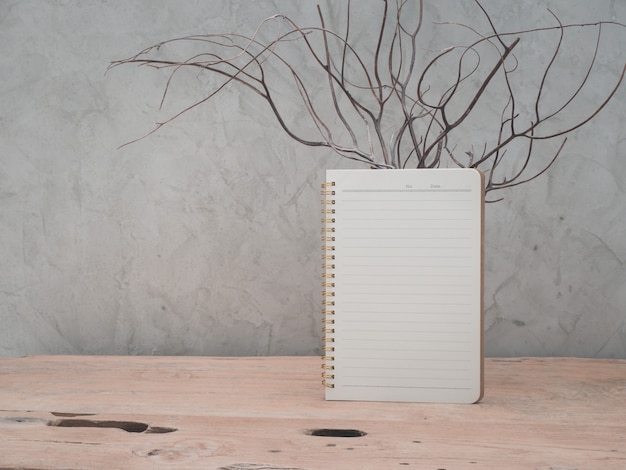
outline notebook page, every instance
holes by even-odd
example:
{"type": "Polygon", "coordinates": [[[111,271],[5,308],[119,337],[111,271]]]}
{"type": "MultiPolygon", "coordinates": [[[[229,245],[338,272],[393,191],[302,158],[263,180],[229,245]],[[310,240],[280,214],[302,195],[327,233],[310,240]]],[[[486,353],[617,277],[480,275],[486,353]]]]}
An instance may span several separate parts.
{"type": "Polygon", "coordinates": [[[334,181],[335,236],[334,245],[334,388],[327,388],[327,399],[348,400],[447,402],[476,402],[482,393],[482,180],[479,171],[464,169],[438,169],[434,170],[327,170],[327,181],[334,181]]]}

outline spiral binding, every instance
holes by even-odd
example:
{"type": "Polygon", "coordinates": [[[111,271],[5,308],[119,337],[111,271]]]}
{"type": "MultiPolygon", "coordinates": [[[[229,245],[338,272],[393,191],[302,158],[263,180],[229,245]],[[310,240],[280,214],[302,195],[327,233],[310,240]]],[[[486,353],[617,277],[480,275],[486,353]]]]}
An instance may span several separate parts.
{"type": "Polygon", "coordinates": [[[334,388],[333,381],[334,377],[334,336],[335,312],[334,291],[335,247],[333,243],[335,239],[334,232],[335,215],[334,203],[334,182],[324,182],[322,186],[322,221],[323,225],[322,232],[322,244],[323,292],[323,340],[324,344],[323,349],[324,353],[322,357],[322,382],[325,387],[334,388]]]}

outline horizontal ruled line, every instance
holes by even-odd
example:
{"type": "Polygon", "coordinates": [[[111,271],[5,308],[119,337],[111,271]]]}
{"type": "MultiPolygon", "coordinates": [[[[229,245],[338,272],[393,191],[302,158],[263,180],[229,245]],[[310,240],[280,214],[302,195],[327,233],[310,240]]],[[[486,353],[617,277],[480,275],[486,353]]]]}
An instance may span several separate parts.
{"type": "MultiPolygon", "coordinates": [[[[400,230],[404,231],[419,230],[470,230],[472,227],[431,227],[433,226],[427,227],[422,226],[412,227],[401,227],[403,228],[384,226],[386,227],[376,227],[375,230],[383,231],[384,230],[400,230]]],[[[363,230],[358,228],[354,227],[344,227],[344,230],[363,230]]],[[[369,219],[361,219],[363,220],[367,220],[369,219]]],[[[439,220],[445,220],[444,218],[439,220]]],[[[410,218],[406,220],[411,220],[410,218]]],[[[370,219],[371,220],[375,219],[370,219]]]]}
{"type": "Polygon", "coordinates": [[[450,256],[432,255],[374,255],[367,254],[363,255],[343,255],[347,258],[408,258],[425,258],[448,259],[471,259],[471,256],[454,255],[450,256]]]}
{"type": "MultiPolygon", "coordinates": [[[[347,268],[363,268],[367,267],[372,268],[381,268],[381,270],[385,268],[418,268],[422,270],[426,268],[435,268],[450,269],[454,268],[456,271],[466,273],[474,273],[473,267],[467,264],[460,265],[456,264],[436,264],[432,263],[428,264],[421,264],[417,266],[409,264],[389,263],[384,263],[375,264],[367,263],[367,257],[351,257],[351,262],[344,261],[342,265],[344,269],[347,268]],[[366,261],[362,263],[357,263],[360,260],[366,261]]],[[[402,257],[397,256],[396,258],[401,259],[402,257]]],[[[378,273],[374,271],[374,276],[378,273]]],[[[428,258],[425,261],[432,259],[428,258]]],[[[389,261],[396,261],[394,259],[389,261]]],[[[386,258],[385,256],[380,258],[386,258]]]]}
{"type": "Polygon", "coordinates": [[[344,384],[343,387],[358,388],[380,388],[403,389],[417,389],[440,390],[471,390],[471,387],[437,387],[417,386],[413,386],[389,385],[368,385],[348,384],[344,384]]]}
{"type": "Polygon", "coordinates": [[[473,277],[468,274],[429,274],[395,274],[376,273],[375,275],[369,274],[351,273],[349,277],[373,277],[377,278],[382,277],[399,277],[403,279],[418,278],[426,277],[431,278],[448,278],[453,277],[457,278],[461,277],[464,278],[473,277]]]}
{"type": "Polygon", "coordinates": [[[377,348],[372,345],[365,348],[350,348],[346,347],[345,350],[350,351],[378,351],[401,352],[445,352],[464,353],[468,353],[471,351],[469,350],[462,349],[451,351],[448,349],[436,349],[426,348],[422,349],[418,348],[387,348],[381,347],[377,348]]]}
{"type": "MultiPolygon", "coordinates": [[[[344,366],[348,369],[361,369],[370,370],[374,369],[387,370],[400,370],[423,371],[438,371],[443,370],[439,367],[401,367],[387,367],[389,366],[381,367],[372,367],[368,365],[360,366],[351,365],[349,366],[344,366]]],[[[467,369],[463,368],[445,368],[444,371],[467,371],[467,369]]],[[[446,360],[449,362],[471,362],[468,360],[446,360]]],[[[410,360],[413,362],[415,360],[410,360]]]]}
{"type": "MultiPolygon", "coordinates": [[[[371,305],[403,305],[412,306],[425,305],[448,306],[469,307],[472,303],[449,303],[427,302],[394,302],[390,301],[382,302],[374,302],[368,301],[367,303],[354,301],[343,301],[344,304],[371,305]]],[[[467,312],[454,312],[450,313],[437,313],[437,315],[456,314],[456,315],[463,314],[467,314],[467,312]]],[[[352,313],[358,313],[357,311],[352,313]]]]}
{"type": "MultiPolygon", "coordinates": [[[[384,212],[386,213],[393,212],[401,212],[404,214],[408,212],[472,212],[472,209],[458,208],[451,208],[431,207],[419,208],[413,207],[405,209],[398,207],[385,207],[384,212]]],[[[344,208],[342,212],[368,212],[383,211],[382,209],[376,209],[374,210],[369,207],[350,207],[348,208],[344,208]]],[[[346,202],[358,202],[356,201],[343,201],[346,202]]],[[[374,201],[362,201],[369,203],[374,201]]],[[[418,201],[409,201],[412,202],[420,202],[418,201]]],[[[402,201],[396,201],[399,202],[404,202],[402,201]]]]}
{"type": "MultiPolygon", "coordinates": [[[[378,220],[392,220],[396,218],[400,220],[414,220],[413,214],[435,213],[436,214],[444,212],[446,213],[446,217],[440,217],[435,220],[450,220],[450,216],[448,213],[452,212],[461,214],[459,218],[455,217],[451,220],[466,220],[470,219],[474,211],[470,209],[446,209],[442,207],[432,208],[405,208],[401,210],[384,207],[378,207],[374,208],[365,206],[362,209],[357,207],[341,207],[341,213],[351,219],[358,218],[362,218],[378,220]],[[376,217],[362,217],[369,214],[372,215],[376,214],[376,217]],[[386,215],[389,217],[384,217],[386,215]]],[[[420,216],[420,220],[432,220],[428,218],[422,219],[420,216]]],[[[370,203],[374,201],[366,201],[370,203]]]]}
{"type": "MultiPolygon", "coordinates": [[[[381,277],[386,277],[401,278],[404,280],[408,280],[412,278],[456,278],[467,278],[474,277],[468,274],[452,275],[442,275],[420,274],[409,274],[405,275],[397,274],[387,274],[383,273],[367,274],[363,274],[351,273],[349,277],[356,278],[373,278],[377,279],[381,277]]],[[[470,283],[468,284],[444,284],[447,285],[473,285],[470,283]]],[[[399,285],[416,285],[414,284],[396,284],[399,285]]],[[[443,284],[434,284],[437,285],[445,285],[443,284]]],[[[360,282],[357,284],[365,284],[360,282]]],[[[426,283],[421,285],[427,285],[426,283]]]]}
{"type": "Polygon", "coordinates": [[[437,188],[411,189],[413,188],[405,188],[401,189],[343,189],[342,192],[345,193],[405,193],[418,192],[416,193],[429,192],[435,193],[464,192],[462,193],[472,192],[472,189],[466,188],[451,189],[437,188]]]}
{"type": "MultiPolygon", "coordinates": [[[[471,240],[473,237],[435,237],[413,236],[404,236],[400,237],[388,236],[381,237],[363,236],[349,236],[345,235],[341,239],[348,240],[434,240],[471,240]]],[[[441,248],[448,248],[448,246],[444,246],[446,247],[441,248]]]]}
{"type": "MultiPolygon", "coordinates": [[[[343,217],[343,221],[374,221],[378,222],[383,221],[412,221],[415,219],[407,218],[386,218],[382,217],[372,218],[348,217],[343,217]]],[[[446,221],[451,220],[446,218],[420,218],[419,220],[420,222],[429,221],[446,221]]],[[[471,218],[454,218],[453,221],[467,221],[472,220],[471,218]]]]}
{"type": "MultiPolygon", "coordinates": [[[[393,330],[382,330],[360,329],[350,329],[350,333],[399,333],[397,332],[406,333],[425,333],[429,334],[433,333],[450,334],[468,334],[467,331],[441,330],[409,330],[405,329],[393,330]]],[[[449,324],[457,326],[456,322],[449,324]]],[[[355,321],[350,323],[356,323],[355,321]]],[[[403,321],[398,323],[404,323],[403,321]]]]}
{"type": "Polygon", "coordinates": [[[345,282],[341,285],[352,286],[393,286],[416,287],[470,287],[474,284],[469,283],[467,284],[452,284],[448,283],[430,284],[402,283],[395,282],[384,284],[380,282],[373,282],[369,283],[365,282],[361,282],[349,283],[345,282]]]}
{"type": "MultiPolygon", "coordinates": [[[[448,293],[444,294],[436,293],[402,292],[386,292],[385,294],[393,295],[414,296],[435,296],[439,297],[443,295],[447,296],[458,297],[470,297],[474,294],[468,293],[448,293]]],[[[377,296],[382,294],[375,292],[362,292],[346,291],[345,294],[348,295],[352,294],[363,295],[375,295],[377,296]]]]}
{"type": "MultiPolygon", "coordinates": [[[[449,305],[464,306],[466,307],[472,304],[470,303],[448,302],[394,302],[390,301],[384,302],[358,302],[355,300],[345,300],[342,302],[346,304],[369,305],[378,305],[376,304],[384,305],[388,304],[389,305],[449,305]]],[[[439,296],[441,294],[431,294],[439,296]]]]}
{"type": "MultiPolygon", "coordinates": [[[[464,246],[430,246],[426,245],[404,246],[395,246],[388,244],[384,245],[365,245],[351,246],[348,248],[369,249],[390,249],[399,250],[397,249],[408,250],[423,249],[444,250],[459,249],[466,250],[470,247],[464,246]]],[[[434,257],[443,258],[439,255],[429,255],[426,257],[434,257]]],[[[461,258],[461,256],[447,256],[447,258],[461,258]]],[[[362,255],[368,257],[371,255],[362,255]]],[[[415,256],[421,256],[419,255],[412,255],[415,256]]]]}
{"type": "MultiPolygon", "coordinates": [[[[442,339],[426,340],[420,339],[418,343],[445,343],[464,344],[471,343],[471,341],[465,340],[440,340],[442,339]]],[[[414,343],[417,341],[413,338],[411,339],[393,339],[394,343],[414,343]]],[[[353,341],[360,342],[364,341],[363,339],[349,338],[344,338],[343,341],[348,342],[353,341]]],[[[406,349],[402,348],[398,349],[372,348],[378,350],[403,350],[412,351],[415,349],[406,349]]],[[[383,333],[390,333],[405,332],[402,330],[398,331],[386,331],[383,333]]],[[[351,349],[350,347],[346,349],[351,349]]]]}
{"type": "MultiPolygon", "coordinates": [[[[405,325],[417,324],[422,325],[456,325],[468,325],[472,322],[436,322],[424,321],[422,322],[418,321],[386,320],[351,320],[350,323],[353,324],[363,323],[367,324],[374,323],[378,323],[391,324],[395,323],[405,325]]],[[[448,333],[467,333],[467,331],[445,331],[448,333]]],[[[440,331],[423,330],[419,330],[419,332],[430,332],[437,333],[440,331]]],[[[382,330],[351,330],[354,331],[375,331],[377,332],[382,330]]],[[[410,333],[413,330],[408,330],[410,333]]],[[[407,331],[407,330],[400,330],[403,331],[407,331]]]]}

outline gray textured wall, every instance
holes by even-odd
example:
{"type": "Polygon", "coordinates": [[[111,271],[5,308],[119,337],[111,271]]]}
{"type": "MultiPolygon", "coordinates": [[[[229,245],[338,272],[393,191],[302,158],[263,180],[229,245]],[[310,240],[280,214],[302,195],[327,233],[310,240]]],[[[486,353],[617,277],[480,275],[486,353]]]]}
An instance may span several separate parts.
{"type": "MultiPolygon", "coordinates": [[[[252,31],[260,19],[279,11],[299,17],[313,16],[314,1],[115,1],[2,0],[0,10],[0,357],[30,354],[198,354],[215,355],[316,354],[320,352],[321,320],[319,188],[325,168],[354,167],[323,150],[297,146],[265,115],[261,102],[235,89],[220,96],[214,104],[188,114],[151,137],[119,150],[118,146],[147,132],[155,121],[164,117],[157,109],[164,76],[128,66],[104,74],[109,61],[126,57],[146,46],[171,37],[205,32],[252,31]]],[[[504,193],[505,201],[486,208],[486,352],[490,355],[565,355],[626,357],[626,219],[626,149],[625,144],[626,86],[595,122],[574,134],[552,173],[526,186],[504,193]]],[[[610,19],[626,22],[626,1],[549,1],[550,6],[565,23],[610,19]]],[[[532,26],[548,19],[545,2],[535,0],[487,2],[499,24],[532,26]]],[[[586,99],[599,100],[607,92],[625,58],[623,32],[604,43],[605,53],[586,99]]],[[[478,20],[478,11],[468,2],[429,2],[427,20],[478,20]]],[[[584,64],[581,43],[572,50],[570,66],[584,64]]],[[[565,70],[562,84],[572,79],[572,71],[565,70]]],[[[358,1],[359,9],[371,3],[358,1]]]]}

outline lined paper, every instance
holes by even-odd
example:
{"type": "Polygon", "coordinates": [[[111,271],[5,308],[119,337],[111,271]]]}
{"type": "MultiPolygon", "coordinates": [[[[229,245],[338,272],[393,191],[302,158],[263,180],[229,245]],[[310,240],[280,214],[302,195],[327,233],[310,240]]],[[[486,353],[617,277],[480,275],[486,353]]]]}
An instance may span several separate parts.
{"type": "Polygon", "coordinates": [[[327,170],[327,181],[334,181],[335,236],[334,303],[334,388],[327,389],[326,399],[441,402],[476,402],[482,393],[482,219],[483,195],[481,174],[476,171],[465,169],[438,169],[434,170],[327,170]]]}

